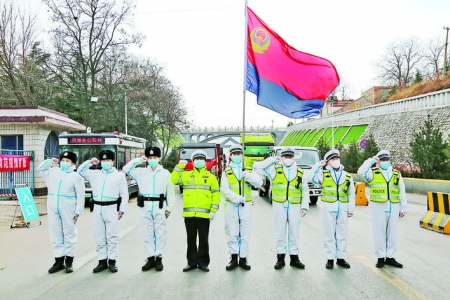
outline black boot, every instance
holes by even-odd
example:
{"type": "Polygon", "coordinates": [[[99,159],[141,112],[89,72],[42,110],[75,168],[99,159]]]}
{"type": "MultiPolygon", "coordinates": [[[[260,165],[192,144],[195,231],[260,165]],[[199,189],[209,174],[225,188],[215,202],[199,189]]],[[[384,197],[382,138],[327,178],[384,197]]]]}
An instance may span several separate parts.
{"type": "Polygon", "coordinates": [[[383,258],[378,258],[378,260],[376,264],[377,269],[378,268],[380,268],[384,267],[385,263],[385,259],[383,258]]]}
{"type": "Polygon", "coordinates": [[[284,262],[285,256],[285,254],[277,254],[277,262],[274,267],[276,269],[280,269],[284,267],[285,265],[285,260],[284,262]]]}
{"type": "Polygon", "coordinates": [[[247,259],[245,258],[240,258],[239,261],[239,266],[244,269],[246,270],[250,270],[251,268],[251,266],[247,263],[247,259]]]}
{"type": "Polygon", "coordinates": [[[65,272],[67,273],[71,273],[73,272],[73,268],[72,266],[74,257],[66,256],[65,259],[65,272]]]}
{"type": "Polygon", "coordinates": [[[334,265],[334,260],[327,260],[326,267],[328,269],[333,269],[334,265]]]}
{"type": "Polygon", "coordinates": [[[108,262],[109,266],[109,270],[114,273],[118,271],[118,268],[116,266],[116,260],[109,259],[108,262]]]}
{"type": "Polygon", "coordinates": [[[291,260],[290,261],[290,266],[292,266],[300,269],[304,269],[305,267],[305,265],[299,260],[298,255],[290,255],[291,260]]]}
{"type": "Polygon", "coordinates": [[[388,265],[393,266],[399,268],[403,268],[403,265],[402,264],[397,262],[395,259],[396,258],[386,258],[385,264],[388,265]]]}
{"type": "Polygon", "coordinates": [[[142,267],[142,271],[147,271],[155,267],[155,259],[153,255],[152,257],[148,257],[146,264],[142,267]]]}
{"type": "Polygon", "coordinates": [[[55,257],[55,262],[52,267],[47,271],[50,273],[54,273],[64,269],[64,257],[55,257]]]}
{"type": "Polygon", "coordinates": [[[156,257],[155,266],[156,271],[161,271],[163,270],[162,257],[156,257]]]}
{"type": "Polygon", "coordinates": [[[227,266],[226,265],[226,270],[231,270],[235,269],[238,265],[238,254],[232,254],[231,256],[231,260],[227,266]]]}
{"type": "Polygon", "coordinates": [[[107,269],[108,268],[107,261],[106,259],[102,259],[104,260],[99,260],[99,263],[93,270],[94,273],[97,273],[107,269]]]}
{"type": "Polygon", "coordinates": [[[350,265],[343,259],[339,259],[338,257],[336,264],[344,268],[350,268],[350,265]]]}

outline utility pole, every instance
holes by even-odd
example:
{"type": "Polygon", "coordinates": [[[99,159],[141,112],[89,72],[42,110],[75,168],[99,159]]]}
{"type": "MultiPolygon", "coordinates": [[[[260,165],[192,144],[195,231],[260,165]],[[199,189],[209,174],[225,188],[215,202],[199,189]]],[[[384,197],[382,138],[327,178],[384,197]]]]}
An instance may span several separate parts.
{"type": "Polygon", "coordinates": [[[272,132],[274,127],[273,126],[273,124],[274,120],[272,120],[272,132]]]}
{"type": "Polygon", "coordinates": [[[127,95],[125,90],[125,98],[124,96],[125,104],[125,135],[127,135],[127,95]]]}
{"type": "Polygon", "coordinates": [[[449,30],[450,28],[445,26],[444,25],[443,29],[446,30],[446,38],[445,49],[444,53],[445,51],[444,62],[444,69],[443,73],[445,77],[446,74],[447,72],[447,53],[448,37],[449,30]]]}

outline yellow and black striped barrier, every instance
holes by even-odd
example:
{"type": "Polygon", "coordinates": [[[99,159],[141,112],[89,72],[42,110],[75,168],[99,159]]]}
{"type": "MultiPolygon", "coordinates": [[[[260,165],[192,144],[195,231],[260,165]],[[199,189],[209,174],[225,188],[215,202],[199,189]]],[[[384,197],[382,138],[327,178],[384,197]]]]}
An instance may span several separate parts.
{"type": "Polygon", "coordinates": [[[449,194],[437,192],[428,192],[427,203],[427,211],[420,221],[420,226],[424,228],[446,234],[450,234],[450,207],[449,194]]]}
{"type": "Polygon", "coordinates": [[[367,206],[368,204],[368,200],[365,193],[365,183],[363,182],[354,182],[355,190],[355,205],[363,206],[367,206]]]}

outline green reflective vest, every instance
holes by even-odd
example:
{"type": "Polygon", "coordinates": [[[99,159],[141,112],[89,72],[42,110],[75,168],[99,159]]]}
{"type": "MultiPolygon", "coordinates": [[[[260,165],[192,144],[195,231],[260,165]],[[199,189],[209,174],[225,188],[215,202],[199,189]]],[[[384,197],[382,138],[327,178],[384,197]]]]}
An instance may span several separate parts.
{"type": "MultiPolygon", "coordinates": [[[[230,189],[238,195],[242,195],[242,183],[238,180],[233,171],[231,168],[227,168],[225,171],[230,187],[230,189]]],[[[246,202],[250,202],[252,200],[251,195],[251,187],[249,183],[244,179],[240,179],[244,181],[244,190],[245,200],[246,202]]],[[[247,173],[249,169],[246,168],[247,173]]],[[[231,200],[227,199],[225,200],[229,201],[231,200]]]]}
{"type": "Polygon", "coordinates": [[[189,171],[184,171],[185,166],[181,164],[177,164],[171,175],[171,183],[183,185],[183,217],[191,217],[210,218],[210,211],[215,213],[218,211],[220,202],[220,190],[218,182],[215,176],[204,168],[199,169],[195,168],[189,171]]]}
{"type": "Polygon", "coordinates": [[[293,204],[298,204],[302,202],[302,184],[303,170],[301,167],[297,167],[297,174],[292,174],[292,177],[296,177],[289,182],[284,174],[283,167],[279,164],[275,164],[276,175],[272,182],[272,200],[276,202],[284,203],[286,200],[293,204]]]}
{"type": "Polygon", "coordinates": [[[393,170],[392,175],[388,183],[386,180],[381,171],[378,167],[372,168],[373,175],[373,179],[369,182],[370,192],[370,201],[379,202],[385,202],[389,200],[393,203],[400,203],[400,172],[397,170],[393,170]]]}
{"type": "Polygon", "coordinates": [[[345,203],[349,202],[348,192],[350,184],[351,175],[343,170],[341,176],[344,175],[346,180],[341,184],[338,185],[333,179],[330,170],[324,170],[323,173],[322,194],[321,201],[332,203],[338,201],[345,203]]]}

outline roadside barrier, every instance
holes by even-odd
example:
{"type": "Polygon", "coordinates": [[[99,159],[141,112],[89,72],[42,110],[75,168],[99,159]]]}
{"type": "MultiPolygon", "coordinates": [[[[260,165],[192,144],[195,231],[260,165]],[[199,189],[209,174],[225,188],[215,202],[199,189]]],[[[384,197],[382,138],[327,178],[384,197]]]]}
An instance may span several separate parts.
{"type": "Polygon", "coordinates": [[[368,198],[366,197],[365,190],[365,183],[363,182],[354,182],[355,190],[355,205],[363,206],[367,206],[368,204],[368,198]]]}
{"type": "Polygon", "coordinates": [[[427,211],[420,221],[420,226],[424,228],[446,234],[450,234],[450,205],[449,196],[450,194],[437,192],[428,192],[427,199],[427,211]]]}

